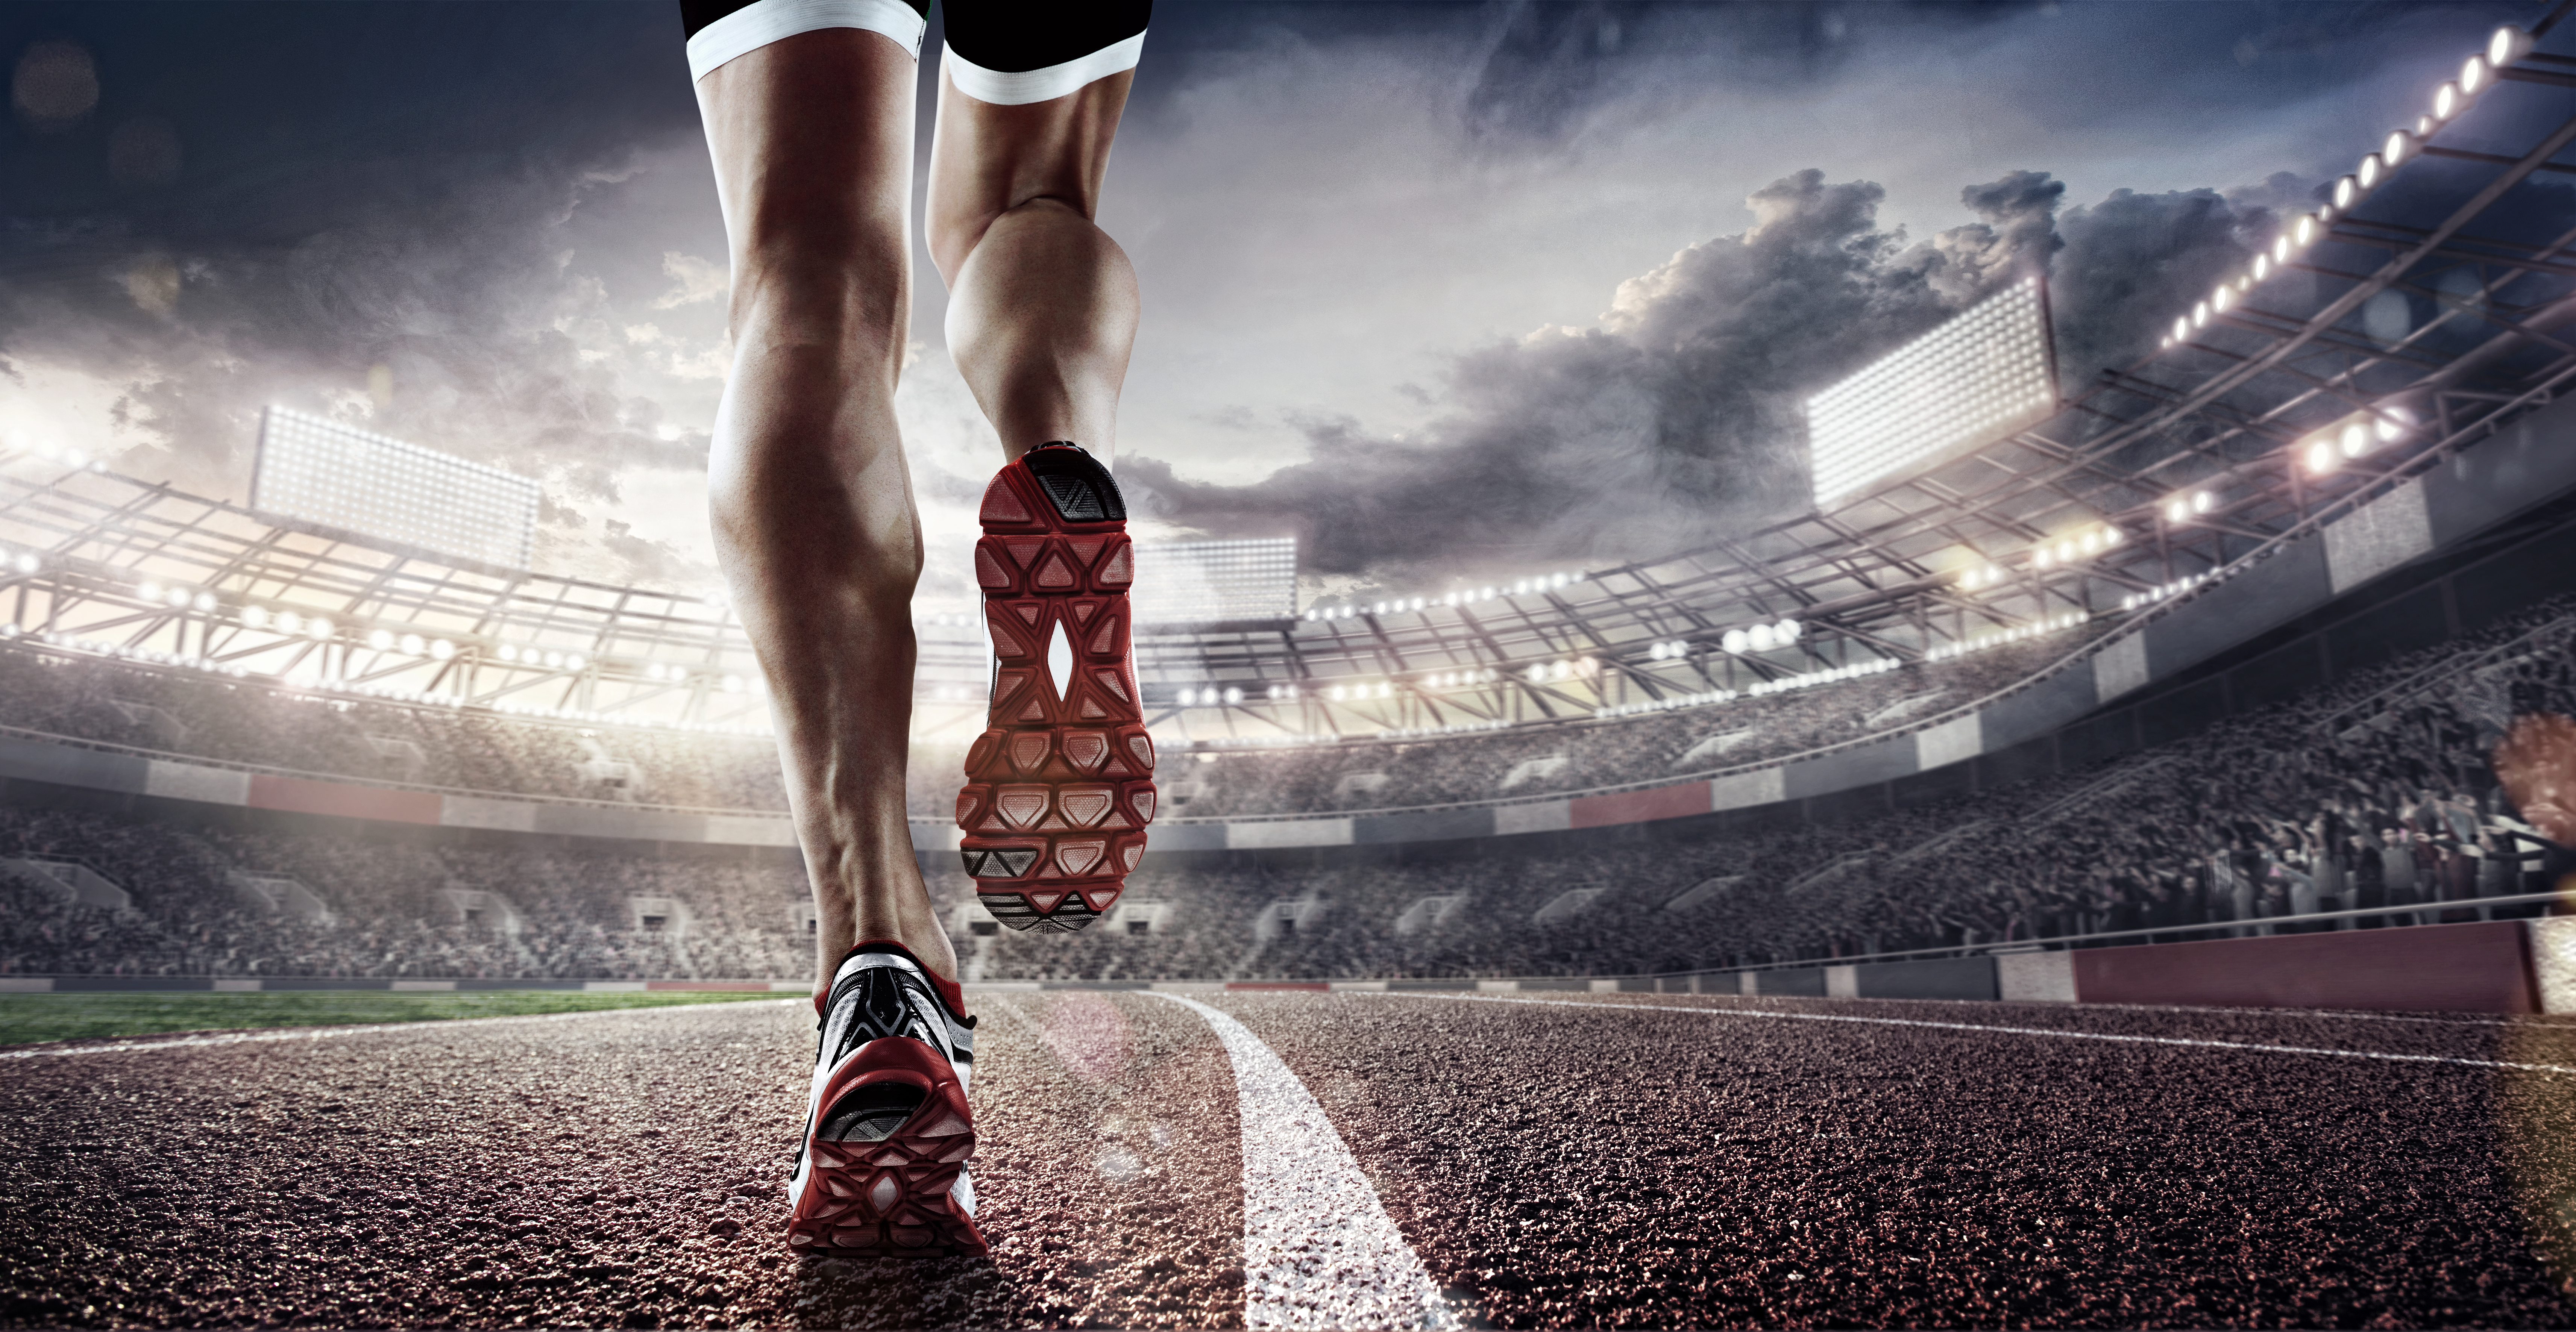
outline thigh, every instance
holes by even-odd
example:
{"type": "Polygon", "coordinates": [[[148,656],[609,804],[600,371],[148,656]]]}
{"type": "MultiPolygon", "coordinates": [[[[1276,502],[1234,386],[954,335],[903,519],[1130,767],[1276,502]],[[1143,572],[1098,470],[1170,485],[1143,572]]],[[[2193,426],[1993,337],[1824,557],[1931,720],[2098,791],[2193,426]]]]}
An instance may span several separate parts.
{"type": "Polygon", "coordinates": [[[948,49],[941,53],[940,101],[930,169],[927,229],[932,257],[949,280],[996,216],[1033,200],[1051,199],[1094,219],[1112,143],[1143,44],[1151,0],[1097,0],[1093,3],[1039,6],[1015,0],[943,0],[948,49]]]}
{"type": "MultiPolygon", "coordinates": [[[[739,299],[747,270],[764,266],[840,262],[892,268],[899,283],[905,261],[917,61],[900,37],[858,26],[822,26],[765,41],[706,70],[695,81],[731,248],[739,299]]],[[[897,15],[910,12],[896,0],[883,1],[897,15]]]]}

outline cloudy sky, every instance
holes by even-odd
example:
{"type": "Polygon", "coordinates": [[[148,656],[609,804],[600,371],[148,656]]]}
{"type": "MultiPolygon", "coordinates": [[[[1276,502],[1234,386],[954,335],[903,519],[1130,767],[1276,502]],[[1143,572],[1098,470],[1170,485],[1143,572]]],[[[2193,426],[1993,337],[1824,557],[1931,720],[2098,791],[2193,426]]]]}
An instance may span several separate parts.
{"type": "MultiPolygon", "coordinates": [[[[2052,3],[2015,4],[1161,3],[1112,165],[1102,223],[1133,255],[1146,300],[1116,461],[1147,532],[1298,535],[1309,594],[1412,590],[1650,555],[1802,504],[1796,401],[1975,297],[2019,263],[2050,264],[2068,382],[2139,354],[2157,328],[2421,102],[2496,21],[2532,18],[2532,3],[2052,3]]],[[[702,461],[725,371],[723,237],[672,3],[228,3],[0,4],[13,113],[0,128],[0,445],[75,444],[135,475],[246,499],[258,409],[278,401],[540,477],[548,494],[538,562],[549,571],[691,589],[709,585],[702,461]]],[[[940,287],[923,254],[901,411],[933,540],[932,596],[960,593],[969,504],[1000,455],[942,349],[940,287]]]]}

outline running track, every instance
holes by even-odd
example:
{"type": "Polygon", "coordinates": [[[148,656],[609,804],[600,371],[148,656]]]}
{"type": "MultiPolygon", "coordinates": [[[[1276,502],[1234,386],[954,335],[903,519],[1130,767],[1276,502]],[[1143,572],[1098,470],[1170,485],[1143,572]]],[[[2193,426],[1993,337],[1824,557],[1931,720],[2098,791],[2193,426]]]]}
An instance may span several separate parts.
{"type": "Polygon", "coordinates": [[[1331,994],[981,992],[978,1184],[991,1261],[865,1263],[791,1258],[781,1241],[782,1177],[810,1055],[810,1011],[799,1001],[34,1050],[0,1056],[0,1320],[10,1324],[1181,1326],[2007,1325],[2551,1326],[2576,1319],[2549,1261],[2576,1220],[2576,1025],[2306,1014],[1591,995],[1544,998],[1331,994]]]}

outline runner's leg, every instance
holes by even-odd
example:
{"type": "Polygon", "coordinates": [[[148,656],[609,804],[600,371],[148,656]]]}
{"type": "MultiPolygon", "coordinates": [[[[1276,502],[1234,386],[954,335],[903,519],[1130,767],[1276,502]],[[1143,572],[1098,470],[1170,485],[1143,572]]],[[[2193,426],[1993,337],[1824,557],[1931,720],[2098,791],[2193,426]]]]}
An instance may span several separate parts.
{"type": "Polygon", "coordinates": [[[939,976],[954,980],[957,961],[914,863],[904,799],[915,650],[909,605],[922,563],[921,539],[892,404],[909,315],[907,218],[917,64],[911,52],[880,32],[830,27],[772,41],[705,72],[697,84],[728,234],[733,281],[729,317],[735,353],[710,457],[711,508],[719,561],[772,696],[791,805],[816,899],[820,990],[856,940],[899,939],[939,976]]]}
{"type": "Polygon", "coordinates": [[[1070,439],[1108,464],[1114,445],[1116,408],[1138,322],[1138,292],[1128,256],[1094,221],[1112,142],[1134,72],[1123,69],[1049,101],[1001,106],[961,93],[950,69],[943,68],[929,184],[926,228],[932,258],[951,288],[945,328],[952,358],[1012,459],[1038,443],[1070,439]]]}

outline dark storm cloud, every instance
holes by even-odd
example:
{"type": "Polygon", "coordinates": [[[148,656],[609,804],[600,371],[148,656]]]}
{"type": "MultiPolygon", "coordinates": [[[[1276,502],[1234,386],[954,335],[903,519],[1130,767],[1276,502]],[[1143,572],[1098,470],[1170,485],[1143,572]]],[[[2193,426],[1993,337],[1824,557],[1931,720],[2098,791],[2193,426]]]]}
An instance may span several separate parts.
{"type": "MultiPolygon", "coordinates": [[[[2153,346],[2163,321],[2269,241],[2277,220],[2263,198],[2232,199],[2211,190],[2145,195],[2123,191],[2060,216],[2064,185],[2044,173],[2024,171],[1962,190],[1961,203],[1978,218],[1916,245],[1876,221],[1883,191],[1868,182],[1831,183],[1811,169],[1753,194],[1753,227],[1688,248],[1654,271],[1623,284],[1599,327],[1551,330],[1458,357],[1442,402],[1448,411],[1423,438],[1399,443],[1337,418],[1302,423],[1314,456],[1249,487],[1193,485],[1150,458],[1126,464],[1148,507],[1172,521],[1211,529],[1292,526],[1301,532],[1309,572],[1418,584],[1453,571],[1623,560],[1662,554],[1806,508],[1801,400],[2021,273],[2050,266],[2064,374],[2075,392],[2103,366],[2125,363],[2153,346]]],[[[2296,182],[2275,179],[2258,196],[2296,192],[2296,182]]]]}
{"type": "Polygon", "coordinates": [[[375,386],[392,390],[361,423],[523,471],[570,471],[578,493],[613,491],[610,467],[693,465],[703,441],[665,441],[612,371],[586,362],[564,326],[595,302],[597,279],[568,263],[567,225],[586,198],[627,178],[639,148],[696,132],[675,16],[662,5],[295,5],[17,6],[0,19],[0,58],[38,57],[49,89],[75,49],[95,61],[95,108],[66,129],[58,91],[0,131],[0,364],[37,359],[129,385],[118,414],[160,438],[169,456],[127,458],[130,468],[218,491],[238,490],[259,407],[274,400],[325,410],[375,386]]]}

